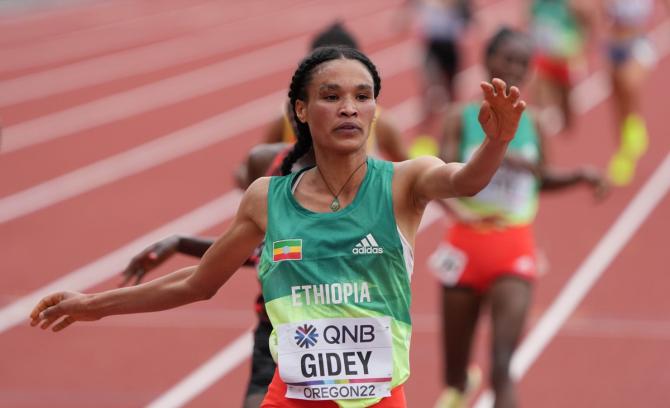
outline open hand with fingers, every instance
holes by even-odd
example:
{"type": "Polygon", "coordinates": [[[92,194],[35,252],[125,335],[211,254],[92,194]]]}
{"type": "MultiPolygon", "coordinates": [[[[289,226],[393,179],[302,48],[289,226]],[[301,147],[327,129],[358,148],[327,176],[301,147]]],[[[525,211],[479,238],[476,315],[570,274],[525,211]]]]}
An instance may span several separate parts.
{"type": "Polygon", "coordinates": [[[122,273],[124,279],[120,286],[125,286],[134,278],[133,285],[141,282],[145,275],[150,271],[156,268],[172,256],[177,251],[177,247],[179,243],[179,237],[175,235],[164,239],[153,244],[146,248],[140,253],[133,257],[131,261],[122,273]]]}
{"type": "Polygon", "coordinates": [[[526,102],[520,99],[520,92],[518,88],[513,85],[508,92],[506,83],[500,79],[494,78],[491,83],[483,82],[480,84],[484,94],[484,100],[481,106],[478,119],[488,139],[492,141],[501,142],[508,142],[512,140],[517,129],[520,118],[526,106],[526,102]]]}
{"type": "Polygon", "coordinates": [[[94,314],[87,307],[87,295],[75,292],[58,292],[43,298],[32,311],[30,315],[32,327],[40,325],[41,329],[47,329],[53,325],[53,332],[61,331],[76,321],[93,321],[98,320],[102,317],[94,314]]]}

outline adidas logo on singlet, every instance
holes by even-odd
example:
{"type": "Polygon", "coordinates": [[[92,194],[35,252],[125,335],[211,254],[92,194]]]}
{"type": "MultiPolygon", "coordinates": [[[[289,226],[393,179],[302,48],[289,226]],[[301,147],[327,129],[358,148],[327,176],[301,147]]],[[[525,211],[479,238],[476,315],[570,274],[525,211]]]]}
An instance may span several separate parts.
{"type": "Polygon", "coordinates": [[[383,248],[379,246],[373,236],[369,233],[355,245],[356,246],[352,249],[352,253],[357,255],[368,254],[383,254],[383,248]]]}

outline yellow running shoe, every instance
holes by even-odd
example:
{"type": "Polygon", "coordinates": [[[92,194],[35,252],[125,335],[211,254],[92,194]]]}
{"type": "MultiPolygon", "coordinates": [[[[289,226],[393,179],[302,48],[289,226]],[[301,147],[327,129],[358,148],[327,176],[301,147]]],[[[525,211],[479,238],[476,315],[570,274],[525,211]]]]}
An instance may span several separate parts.
{"type": "Polygon", "coordinates": [[[608,170],[608,176],[611,183],[616,186],[627,186],[632,180],[635,172],[636,160],[625,154],[619,151],[610,160],[608,170]]]}
{"type": "Polygon", "coordinates": [[[471,396],[476,392],[480,385],[482,376],[481,369],[476,365],[472,365],[468,368],[467,377],[466,392],[462,392],[456,388],[452,387],[448,387],[440,394],[433,408],[467,408],[471,396]]]}
{"type": "Polygon", "coordinates": [[[437,143],[434,138],[428,135],[422,135],[415,138],[409,149],[409,154],[410,158],[414,158],[422,156],[437,156],[439,152],[439,147],[437,143]]]}
{"type": "Polygon", "coordinates": [[[608,175],[611,182],[617,186],[624,186],[629,184],[633,179],[637,162],[642,155],[648,150],[648,136],[644,119],[639,115],[635,114],[631,114],[627,116],[622,125],[620,146],[617,152],[611,159],[608,168],[608,175]]]}
{"type": "Polygon", "coordinates": [[[644,119],[639,115],[635,114],[631,114],[627,116],[622,125],[621,134],[621,140],[620,151],[625,154],[634,159],[638,159],[640,157],[647,151],[648,145],[648,135],[644,119]]]}
{"type": "Polygon", "coordinates": [[[447,387],[440,395],[433,408],[466,408],[466,398],[464,394],[457,389],[452,387],[447,387]]]}

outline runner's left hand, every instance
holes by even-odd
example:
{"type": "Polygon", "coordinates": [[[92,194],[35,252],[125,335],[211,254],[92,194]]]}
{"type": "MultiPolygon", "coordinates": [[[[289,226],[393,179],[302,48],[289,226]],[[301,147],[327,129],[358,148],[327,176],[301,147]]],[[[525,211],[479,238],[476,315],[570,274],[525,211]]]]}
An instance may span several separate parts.
{"type": "Polygon", "coordinates": [[[520,93],[518,88],[514,86],[510,88],[508,94],[506,83],[500,79],[494,78],[491,83],[483,82],[480,84],[484,94],[484,100],[481,106],[478,119],[488,139],[492,141],[507,143],[512,140],[516,132],[521,115],[526,106],[526,102],[520,99],[520,93]]]}
{"type": "Polygon", "coordinates": [[[602,200],[607,197],[610,191],[610,185],[608,181],[602,175],[598,170],[592,167],[584,167],[581,171],[582,179],[592,188],[594,196],[598,201],[602,200]]]}
{"type": "Polygon", "coordinates": [[[56,323],[53,327],[53,331],[57,332],[62,330],[69,326],[76,321],[95,321],[102,317],[88,308],[87,303],[89,296],[75,292],[58,292],[49,295],[41,299],[39,303],[34,307],[30,315],[31,322],[31,326],[40,326],[41,329],[48,329],[52,324],[56,323]]]}

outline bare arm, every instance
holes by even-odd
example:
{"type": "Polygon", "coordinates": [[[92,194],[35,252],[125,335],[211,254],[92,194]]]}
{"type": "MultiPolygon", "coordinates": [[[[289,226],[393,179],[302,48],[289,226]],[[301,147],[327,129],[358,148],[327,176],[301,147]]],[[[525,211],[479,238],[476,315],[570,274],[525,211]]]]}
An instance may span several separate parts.
{"type": "Polygon", "coordinates": [[[196,257],[201,258],[215,240],[214,238],[202,238],[187,236],[173,235],[157,242],[149,246],[132,258],[130,262],[123,272],[124,279],[120,286],[124,286],[134,279],[134,284],[138,284],[144,277],[147,273],[161,265],[175,254],[180,253],[196,257]]]}
{"type": "Polygon", "coordinates": [[[590,166],[582,166],[572,170],[558,170],[553,168],[547,164],[546,139],[546,133],[543,129],[539,121],[535,120],[536,114],[531,110],[530,117],[536,125],[538,136],[540,159],[537,166],[534,170],[531,163],[523,163],[523,159],[519,159],[511,158],[510,160],[517,161],[516,165],[526,166],[538,176],[540,183],[540,187],[542,191],[556,191],[582,184],[586,184],[593,189],[594,196],[599,199],[605,197],[609,189],[608,183],[598,170],[590,166]]]}
{"type": "Polygon", "coordinates": [[[43,298],[35,307],[30,315],[32,326],[40,325],[44,330],[57,321],[53,329],[58,332],[76,321],[92,321],[111,315],[158,311],[172,308],[196,301],[210,299],[244,262],[247,257],[262,240],[267,222],[267,191],[270,179],[261,179],[254,183],[245,194],[231,226],[209,249],[198,266],[183,269],[142,285],[112,290],[91,294],[82,294],[70,292],[58,292],[43,298]]]}
{"type": "Polygon", "coordinates": [[[284,116],[280,116],[271,123],[266,132],[264,142],[267,143],[275,143],[282,142],[284,126],[285,126],[284,122],[285,120],[284,116]]]}

